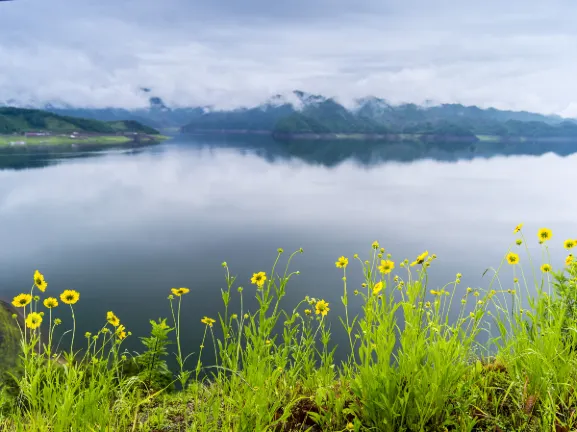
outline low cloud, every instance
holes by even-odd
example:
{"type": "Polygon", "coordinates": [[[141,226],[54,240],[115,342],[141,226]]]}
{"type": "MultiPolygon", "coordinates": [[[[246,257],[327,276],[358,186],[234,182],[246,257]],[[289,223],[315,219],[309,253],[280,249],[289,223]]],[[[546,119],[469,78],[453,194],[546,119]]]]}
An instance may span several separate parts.
{"type": "Polygon", "coordinates": [[[345,103],[362,96],[375,95],[394,102],[451,102],[577,116],[577,91],[571,83],[577,71],[577,61],[571,54],[577,41],[577,32],[573,24],[577,15],[577,4],[556,0],[546,5],[536,1],[486,2],[475,4],[446,0],[432,3],[425,0],[367,0],[356,2],[333,0],[279,2],[222,0],[191,2],[183,0],[151,1],[80,0],[72,4],[64,0],[23,0],[0,4],[0,100],[34,104],[59,101],[79,106],[145,106],[147,96],[138,90],[144,85],[173,105],[213,105],[219,108],[255,105],[274,94],[298,89],[333,96],[345,103]]]}

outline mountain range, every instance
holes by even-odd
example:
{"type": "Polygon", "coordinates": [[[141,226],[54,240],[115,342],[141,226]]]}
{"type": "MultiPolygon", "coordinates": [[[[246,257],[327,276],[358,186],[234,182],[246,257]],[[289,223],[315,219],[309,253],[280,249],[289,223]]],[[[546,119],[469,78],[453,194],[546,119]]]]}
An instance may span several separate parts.
{"type": "MultiPolygon", "coordinates": [[[[395,105],[376,97],[368,97],[358,100],[351,106],[345,106],[334,99],[297,90],[285,96],[277,95],[256,107],[227,110],[217,110],[208,106],[185,107],[170,107],[158,96],[149,96],[149,107],[137,109],[107,108],[96,109],[67,106],[45,105],[42,109],[61,116],[82,118],[108,122],[129,120],[166,132],[199,133],[245,133],[271,135],[279,139],[302,138],[336,138],[356,136],[360,138],[376,138],[392,140],[417,139],[426,141],[447,140],[473,141],[482,140],[508,141],[523,140],[577,140],[577,121],[554,115],[546,115],[522,111],[511,111],[456,104],[444,104],[433,106],[422,106],[410,103],[395,105]]],[[[141,89],[147,93],[151,93],[151,89],[141,89]]]]}
{"type": "Polygon", "coordinates": [[[45,110],[32,109],[9,107],[0,107],[0,134],[17,134],[25,132],[40,131],[67,133],[73,132],[97,134],[134,133],[138,133],[152,135],[159,135],[158,131],[150,127],[133,120],[121,120],[105,122],[99,120],[77,117],[59,115],[45,110]]]}

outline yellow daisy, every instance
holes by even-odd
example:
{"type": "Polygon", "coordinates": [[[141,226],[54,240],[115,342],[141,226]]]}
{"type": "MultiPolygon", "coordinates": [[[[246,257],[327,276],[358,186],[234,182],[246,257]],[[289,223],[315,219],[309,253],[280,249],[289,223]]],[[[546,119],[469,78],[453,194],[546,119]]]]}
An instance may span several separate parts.
{"type": "Polygon", "coordinates": [[[47,286],[47,282],[46,282],[44,277],[43,274],[36,270],[33,277],[34,281],[34,283],[38,289],[42,292],[46,291],[47,286]]]}
{"type": "Polygon", "coordinates": [[[426,258],[428,255],[428,251],[425,251],[425,252],[418,256],[415,261],[414,261],[409,265],[414,266],[418,264],[422,264],[424,263],[426,258]]]}
{"type": "Polygon", "coordinates": [[[538,232],[538,236],[539,240],[543,242],[551,239],[552,235],[552,231],[550,229],[546,228],[540,228],[538,232]]]}
{"type": "Polygon", "coordinates": [[[43,302],[44,306],[49,309],[54,308],[58,306],[58,302],[56,298],[52,297],[47,297],[43,302]]]}
{"type": "Polygon", "coordinates": [[[179,297],[190,292],[191,291],[187,288],[172,288],[171,291],[175,296],[179,296],[179,297]]]}
{"type": "Polygon", "coordinates": [[[327,314],[330,310],[329,305],[329,303],[323,300],[318,300],[315,306],[315,311],[317,315],[322,315],[323,317],[327,315],[327,314]]]}
{"type": "Polygon", "coordinates": [[[109,323],[115,327],[117,327],[120,325],[120,321],[118,317],[111,311],[108,311],[107,314],[107,318],[106,318],[108,322],[109,323]]]}
{"type": "Polygon", "coordinates": [[[378,267],[379,271],[384,274],[388,274],[391,273],[395,266],[394,262],[390,260],[381,260],[381,264],[378,267]]]}
{"type": "Polygon", "coordinates": [[[33,297],[29,294],[20,294],[13,298],[12,304],[16,307],[24,307],[30,303],[33,297]]]}
{"type": "Polygon", "coordinates": [[[348,258],[341,256],[335,263],[337,268],[346,268],[348,264],[348,258]]]}
{"type": "Polygon", "coordinates": [[[511,265],[515,265],[519,263],[519,255],[515,254],[517,253],[510,252],[507,256],[506,258],[508,263],[511,265]]]}
{"type": "Polygon", "coordinates": [[[517,225],[514,230],[514,233],[516,233],[520,232],[523,226],[523,223],[521,223],[517,225]]]}
{"type": "Polygon", "coordinates": [[[26,326],[31,329],[35,329],[39,327],[40,326],[42,322],[42,318],[41,314],[34,312],[32,312],[27,316],[26,321],[26,326]]]}
{"type": "Polygon", "coordinates": [[[257,272],[259,273],[254,273],[251,279],[251,283],[257,285],[258,288],[261,288],[264,284],[267,279],[266,273],[264,272],[257,272]]]}
{"type": "Polygon", "coordinates": [[[201,323],[202,323],[210,327],[213,327],[213,325],[216,321],[213,319],[205,316],[201,319],[201,323]]]}
{"type": "Polygon", "coordinates": [[[541,271],[544,273],[549,272],[552,270],[552,266],[549,264],[543,264],[541,267],[541,271]]]}
{"type": "Polygon", "coordinates": [[[379,243],[378,241],[374,241],[372,244],[372,248],[375,249],[379,249],[379,243]]]}
{"type": "Polygon", "coordinates": [[[125,326],[123,325],[119,325],[116,329],[115,333],[119,340],[121,340],[125,339],[127,335],[125,326]]]}
{"type": "Polygon", "coordinates": [[[373,295],[378,295],[383,288],[383,283],[384,282],[380,281],[378,283],[374,285],[373,290],[373,295]]]}
{"type": "Polygon", "coordinates": [[[574,260],[574,258],[572,254],[570,254],[566,257],[565,264],[567,266],[569,266],[574,260]]]}
{"type": "Polygon", "coordinates": [[[73,290],[65,290],[60,296],[61,301],[66,304],[72,305],[76,303],[79,299],[80,295],[77,291],[73,290]]]}
{"type": "Polygon", "coordinates": [[[575,240],[571,239],[566,239],[564,243],[564,247],[569,250],[573,248],[576,244],[575,240]]]}

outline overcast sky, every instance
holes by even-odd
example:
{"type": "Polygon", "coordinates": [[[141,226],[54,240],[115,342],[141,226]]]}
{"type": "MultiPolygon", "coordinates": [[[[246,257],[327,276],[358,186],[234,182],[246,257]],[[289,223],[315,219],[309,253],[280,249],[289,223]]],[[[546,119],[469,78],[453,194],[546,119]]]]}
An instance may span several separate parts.
{"type": "Polygon", "coordinates": [[[220,0],[18,0],[0,3],[0,101],[13,98],[26,103],[60,101],[82,106],[141,106],[147,102],[139,87],[146,86],[173,105],[212,105],[223,107],[257,104],[271,95],[298,89],[336,97],[344,102],[367,95],[380,96],[392,102],[454,102],[577,116],[577,4],[572,0],[483,0],[220,0]]]}

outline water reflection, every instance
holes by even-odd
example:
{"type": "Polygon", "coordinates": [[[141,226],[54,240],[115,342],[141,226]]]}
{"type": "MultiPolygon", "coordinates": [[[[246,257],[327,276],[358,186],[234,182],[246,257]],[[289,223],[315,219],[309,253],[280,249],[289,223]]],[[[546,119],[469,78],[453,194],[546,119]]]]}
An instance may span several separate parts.
{"type": "MultiPolygon", "coordinates": [[[[224,275],[220,263],[227,260],[247,296],[254,292],[248,283],[252,272],[270,269],[277,247],[290,251],[303,247],[306,253],[296,256],[293,268],[302,272],[289,286],[286,307],[291,307],[308,294],[330,301],[333,316],[341,312],[342,275],[333,265],[338,255],[369,254],[371,242],[377,238],[396,260],[414,257],[426,249],[439,255],[431,271],[431,288],[441,287],[459,272],[464,275],[461,286],[487,286],[486,267],[498,265],[513,240],[512,228],[523,221],[533,250],[537,248],[535,231],[543,225],[554,229],[552,256],[554,266],[562,264],[565,254],[560,245],[565,237],[575,238],[577,205],[564,188],[577,180],[575,151],[565,145],[537,146],[519,144],[499,147],[501,153],[488,151],[495,144],[469,146],[345,143],[278,143],[264,139],[221,140],[202,138],[182,139],[128,153],[113,152],[87,153],[24,155],[31,163],[19,162],[19,166],[38,169],[0,169],[0,296],[6,298],[30,288],[32,273],[37,267],[47,275],[51,295],[69,288],[82,292],[76,315],[82,318],[82,330],[93,331],[104,323],[106,310],[114,310],[137,336],[148,331],[148,319],[170,315],[166,299],[171,287],[186,286],[192,289],[186,300],[187,347],[197,347],[202,335],[201,316],[214,316],[221,310],[220,289],[224,287],[224,275]]],[[[350,291],[361,284],[361,274],[353,265],[348,275],[350,291]]],[[[505,268],[502,281],[505,288],[512,283],[512,270],[505,268]]],[[[140,350],[136,337],[127,346],[140,350]]],[[[57,312],[69,322],[66,308],[57,312]]]]}

